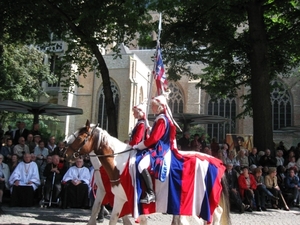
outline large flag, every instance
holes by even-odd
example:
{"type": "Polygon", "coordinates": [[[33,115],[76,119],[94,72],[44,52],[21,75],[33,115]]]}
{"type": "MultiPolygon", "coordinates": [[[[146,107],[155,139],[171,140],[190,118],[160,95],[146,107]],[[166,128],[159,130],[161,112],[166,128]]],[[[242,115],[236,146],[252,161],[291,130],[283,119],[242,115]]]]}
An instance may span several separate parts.
{"type": "Polygon", "coordinates": [[[158,46],[156,55],[155,70],[155,78],[157,90],[157,94],[159,95],[163,93],[163,91],[165,91],[168,85],[167,79],[166,77],[165,70],[163,62],[162,57],[160,46],[158,46]]]}

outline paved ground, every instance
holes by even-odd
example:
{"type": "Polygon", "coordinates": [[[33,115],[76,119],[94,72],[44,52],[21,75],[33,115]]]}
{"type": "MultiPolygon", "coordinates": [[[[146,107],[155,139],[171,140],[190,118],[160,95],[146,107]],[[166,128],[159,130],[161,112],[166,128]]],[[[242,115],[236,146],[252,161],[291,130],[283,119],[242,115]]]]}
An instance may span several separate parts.
{"type": "MultiPolygon", "coordinates": [[[[46,224],[50,225],[59,224],[86,224],[89,218],[91,210],[75,209],[66,209],[64,210],[55,208],[51,209],[35,207],[29,208],[20,208],[16,207],[12,208],[8,207],[3,207],[6,213],[0,217],[0,224],[7,225],[16,225],[20,224],[25,225],[35,225],[46,224]]],[[[243,214],[238,214],[232,213],[231,216],[232,221],[232,225],[296,225],[300,224],[300,209],[292,208],[291,211],[275,210],[270,209],[266,212],[253,212],[251,213],[247,212],[243,214]]],[[[153,214],[148,217],[148,225],[166,225],[171,223],[171,216],[167,215],[157,214],[153,214]]],[[[101,224],[108,225],[108,218],[101,224]]],[[[191,225],[195,225],[195,222],[191,221],[191,225]]],[[[131,219],[134,225],[133,219],[131,219]]],[[[123,223],[118,223],[119,225],[123,223]]]]}

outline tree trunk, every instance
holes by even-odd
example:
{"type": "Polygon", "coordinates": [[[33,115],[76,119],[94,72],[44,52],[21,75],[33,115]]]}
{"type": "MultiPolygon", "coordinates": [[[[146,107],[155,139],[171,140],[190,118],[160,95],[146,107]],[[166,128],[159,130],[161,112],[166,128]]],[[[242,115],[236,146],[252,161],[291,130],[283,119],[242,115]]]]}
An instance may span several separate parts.
{"type": "Polygon", "coordinates": [[[115,105],[113,99],[113,94],[111,89],[111,85],[108,68],[107,67],[103,57],[97,45],[95,44],[91,44],[90,46],[92,51],[97,59],[99,65],[98,66],[103,81],[103,85],[105,98],[106,109],[108,118],[108,133],[113,136],[117,138],[118,137],[117,126],[116,110],[115,105]]]}
{"type": "Polygon", "coordinates": [[[266,32],[264,24],[263,14],[262,1],[250,0],[247,7],[249,25],[250,43],[250,49],[249,56],[251,71],[251,96],[253,111],[253,126],[254,146],[258,148],[258,152],[264,150],[267,148],[273,150],[273,141],[272,118],[270,94],[270,71],[268,53],[268,46],[266,32]]]}

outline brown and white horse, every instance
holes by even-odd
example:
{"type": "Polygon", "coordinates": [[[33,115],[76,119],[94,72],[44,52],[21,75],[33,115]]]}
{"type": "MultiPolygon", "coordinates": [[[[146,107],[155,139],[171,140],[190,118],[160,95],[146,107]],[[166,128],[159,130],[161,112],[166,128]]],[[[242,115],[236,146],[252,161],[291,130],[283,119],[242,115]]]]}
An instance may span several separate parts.
{"type": "MultiPolygon", "coordinates": [[[[111,193],[114,195],[113,204],[113,208],[109,224],[114,225],[117,223],[118,218],[123,216],[123,224],[132,224],[126,215],[131,214],[136,218],[138,214],[137,209],[134,209],[134,205],[136,200],[134,193],[134,186],[135,172],[132,168],[134,164],[136,150],[134,150],[128,145],[109,135],[105,130],[93,125],[91,126],[89,121],[87,119],[86,126],[77,131],[67,139],[68,145],[66,153],[67,160],[71,160],[81,155],[90,154],[90,158],[93,165],[96,170],[101,166],[105,171],[107,175],[111,193]],[[128,182],[131,187],[128,189],[128,182]]],[[[224,176],[221,180],[222,188],[219,205],[215,209],[212,216],[212,224],[217,225],[225,225],[230,224],[227,185],[226,184],[224,176]]],[[[88,224],[92,225],[96,224],[96,217],[99,211],[100,206],[108,191],[103,180],[100,173],[95,173],[95,179],[98,187],[95,202],[92,209],[92,214],[88,224]]],[[[172,225],[189,224],[185,215],[174,215],[173,218],[172,225]]],[[[203,220],[199,219],[197,213],[192,214],[187,216],[193,216],[199,224],[206,224],[203,220]]],[[[139,215],[140,224],[143,225],[147,224],[146,217],[143,215],[139,215]]],[[[162,201],[167,202],[166,198],[158,197],[157,202],[162,201]]],[[[195,152],[188,154],[199,154],[195,152]]]]}

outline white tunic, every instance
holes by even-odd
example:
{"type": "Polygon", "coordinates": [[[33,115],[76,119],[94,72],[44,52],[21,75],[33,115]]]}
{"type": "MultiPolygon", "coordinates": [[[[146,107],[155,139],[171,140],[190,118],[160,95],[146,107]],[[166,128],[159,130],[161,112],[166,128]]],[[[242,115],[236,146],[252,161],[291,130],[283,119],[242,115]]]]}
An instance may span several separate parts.
{"type": "Polygon", "coordinates": [[[18,180],[19,180],[19,185],[21,186],[25,186],[29,185],[33,187],[33,188],[35,191],[40,184],[40,182],[39,173],[37,165],[35,162],[26,163],[22,162],[20,162],[15,169],[11,175],[9,179],[9,183],[12,187],[14,183],[14,182],[18,180]],[[28,182],[32,182],[32,184],[28,184],[28,182]]]}
{"type": "Polygon", "coordinates": [[[84,167],[79,168],[75,166],[71,166],[73,167],[70,167],[64,176],[62,180],[65,182],[72,180],[79,181],[84,181],[88,186],[90,182],[90,172],[88,168],[84,167]]]}

